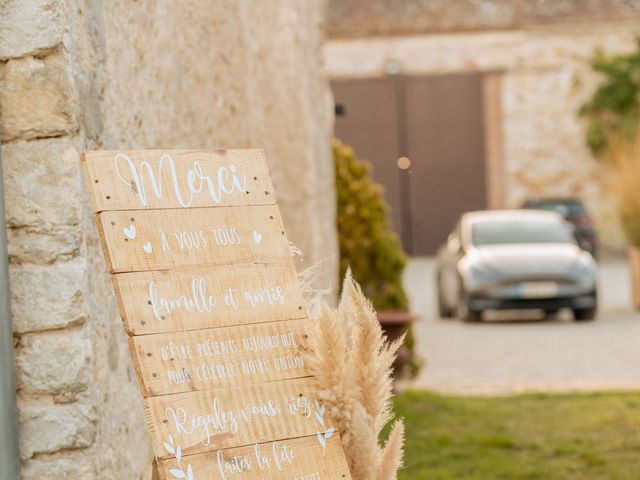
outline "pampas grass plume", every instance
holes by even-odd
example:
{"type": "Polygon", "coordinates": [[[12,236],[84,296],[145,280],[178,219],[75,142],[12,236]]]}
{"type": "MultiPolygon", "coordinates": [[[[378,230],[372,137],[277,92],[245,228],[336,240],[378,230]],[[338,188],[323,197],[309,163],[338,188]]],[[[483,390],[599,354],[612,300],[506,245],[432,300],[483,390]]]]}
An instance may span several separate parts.
{"type": "Polygon", "coordinates": [[[386,444],[382,453],[382,457],[379,468],[378,480],[396,480],[398,470],[402,467],[403,461],[404,431],[404,423],[401,421],[396,421],[393,426],[386,444]]]}
{"type": "Polygon", "coordinates": [[[394,480],[402,463],[404,426],[401,420],[396,422],[383,449],[379,443],[379,433],[392,418],[391,401],[393,387],[392,366],[397,350],[402,343],[403,338],[389,344],[386,340],[374,309],[348,271],[345,278],[337,311],[322,303],[315,319],[311,340],[311,351],[306,356],[307,364],[315,377],[322,398],[327,404],[340,433],[352,476],[354,480],[394,480]]]}

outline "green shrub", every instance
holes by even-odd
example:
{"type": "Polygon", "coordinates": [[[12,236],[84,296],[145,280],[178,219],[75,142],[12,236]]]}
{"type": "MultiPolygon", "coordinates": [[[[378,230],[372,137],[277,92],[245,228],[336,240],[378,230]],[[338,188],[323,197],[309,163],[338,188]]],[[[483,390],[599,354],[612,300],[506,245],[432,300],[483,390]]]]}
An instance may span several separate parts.
{"type": "MultiPolygon", "coordinates": [[[[409,302],[401,280],[407,259],[398,236],[392,231],[389,216],[389,207],[384,198],[384,187],[371,179],[371,165],[364,161],[357,159],[352,149],[335,139],[332,145],[336,171],[337,209],[337,217],[340,253],[340,285],[348,267],[351,267],[353,277],[360,285],[376,311],[389,310],[409,311],[409,302]]],[[[414,376],[418,374],[423,362],[415,353],[415,340],[411,326],[406,333],[405,344],[410,355],[408,368],[398,374],[414,376]]]]}
{"type": "Polygon", "coordinates": [[[593,152],[599,155],[605,153],[613,137],[623,137],[630,141],[635,135],[638,128],[640,117],[640,39],[637,50],[631,54],[619,55],[612,57],[605,57],[599,54],[591,61],[592,69],[604,75],[604,80],[594,93],[590,100],[581,107],[580,114],[587,118],[589,123],[586,136],[587,144],[593,152]]]}
{"type": "Polygon", "coordinates": [[[336,140],[332,144],[336,171],[336,184],[338,203],[338,228],[340,252],[340,278],[344,278],[347,268],[351,267],[354,279],[359,283],[376,310],[408,310],[409,306],[407,297],[402,284],[402,274],[406,264],[406,257],[398,237],[391,229],[389,217],[389,208],[384,199],[384,188],[371,179],[371,165],[356,158],[352,149],[336,140]]]}
{"type": "Polygon", "coordinates": [[[613,194],[618,196],[619,214],[625,235],[631,245],[640,246],[640,138],[638,134],[640,126],[640,38],[636,51],[629,54],[606,57],[598,55],[591,61],[592,68],[604,76],[604,80],[594,93],[591,99],[581,107],[580,113],[588,119],[589,124],[586,136],[587,143],[593,152],[606,160],[613,173],[613,194]]]}

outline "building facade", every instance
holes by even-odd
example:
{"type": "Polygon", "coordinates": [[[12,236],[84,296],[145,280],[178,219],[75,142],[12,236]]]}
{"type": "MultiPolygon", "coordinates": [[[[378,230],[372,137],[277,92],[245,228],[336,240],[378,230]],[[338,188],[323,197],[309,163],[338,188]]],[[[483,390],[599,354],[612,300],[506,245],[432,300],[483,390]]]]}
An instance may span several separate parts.
{"type": "Polygon", "coordinates": [[[584,144],[585,124],[577,112],[598,84],[599,77],[591,71],[589,61],[597,52],[608,55],[630,52],[638,46],[640,1],[559,2],[438,0],[401,2],[356,0],[349,2],[331,1],[327,28],[329,39],[324,48],[325,65],[336,97],[336,134],[374,164],[378,179],[385,185],[396,223],[405,244],[413,254],[432,254],[462,211],[485,208],[518,207],[526,198],[547,196],[580,197],[594,216],[603,248],[618,250],[624,247],[614,199],[604,170],[584,144]],[[408,157],[410,168],[400,168],[400,157],[408,157]]]}

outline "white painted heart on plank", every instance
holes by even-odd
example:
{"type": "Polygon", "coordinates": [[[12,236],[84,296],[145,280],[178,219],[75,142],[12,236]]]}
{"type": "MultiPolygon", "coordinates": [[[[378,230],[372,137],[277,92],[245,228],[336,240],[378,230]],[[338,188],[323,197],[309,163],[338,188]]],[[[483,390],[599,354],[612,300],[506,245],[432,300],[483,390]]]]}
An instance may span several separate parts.
{"type": "Polygon", "coordinates": [[[262,241],[262,235],[258,232],[254,230],[253,233],[253,239],[256,245],[259,245],[262,241]]]}
{"type": "Polygon", "coordinates": [[[136,229],[135,225],[132,224],[127,227],[123,228],[123,232],[125,236],[132,240],[135,239],[136,235],[136,229]]]}
{"type": "Polygon", "coordinates": [[[153,250],[151,242],[148,242],[143,245],[143,249],[147,254],[151,254],[153,250]]]}

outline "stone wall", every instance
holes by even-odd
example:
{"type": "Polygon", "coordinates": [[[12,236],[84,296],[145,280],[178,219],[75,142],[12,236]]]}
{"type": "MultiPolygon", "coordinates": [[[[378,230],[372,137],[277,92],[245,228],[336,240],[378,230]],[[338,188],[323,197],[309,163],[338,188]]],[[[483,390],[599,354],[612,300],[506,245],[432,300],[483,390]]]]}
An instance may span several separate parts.
{"type": "Polygon", "coordinates": [[[307,262],[323,260],[320,284],[328,285],[336,276],[333,168],[329,150],[332,122],[330,92],[320,72],[320,27],[324,3],[299,0],[216,2],[197,0],[148,2],[69,0],[6,0],[0,4],[0,133],[6,194],[12,300],[20,423],[20,440],[24,479],[95,478],[140,478],[147,462],[147,438],[138,388],[81,179],[78,156],[84,149],[261,147],[266,150],[290,239],[306,252],[307,262]]]}
{"type": "MultiPolygon", "coordinates": [[[[602,168],[587,149],[584,139],[586,125],[577,113],[581,104],[591,95],[600,78],[590,70],[589,61],[597,50],[608,55],[632,51],[636,46],[636,37],[640,32],[637,23],[611,23],[577,27],[572,25],[527,29],[505,32],[459,33],[335,40],[326,43],[324,50],[327,73],[334,78],[366,78],[386,75],[387,65],[393,64],[402,74],[413,75],[476,72],[497,72],[500,77],[500,102],[502,138],[502,189],[504,193],[503,206],[516,207],[528,196],[580,196],[594,215],[603,246],[618,250],[624,245],[613,196],[602,168]]],[[[450,183],[455,189],[455,177],[450,183]]]]}
{"type": "Polygon", "coordinates": [[[328,16],[326,28],[329,38],[357,38],[362,37],[488,30],[502,30],[553,24],[588,25],[597,22],[626,20],[640,18],[640,0],[449,0],[329,0],[328,16]]]}

